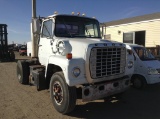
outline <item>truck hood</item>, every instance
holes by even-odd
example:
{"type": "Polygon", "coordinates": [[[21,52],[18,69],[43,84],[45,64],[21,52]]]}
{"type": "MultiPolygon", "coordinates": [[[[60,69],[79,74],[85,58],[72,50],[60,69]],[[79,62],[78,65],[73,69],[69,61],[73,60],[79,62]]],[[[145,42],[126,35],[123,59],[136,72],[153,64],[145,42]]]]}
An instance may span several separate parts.
{"type": "Polygon", "coordinates": [[[87,49],[89,45],[94,45],[92,46],[91,47],[95,46],[97,44],[107,44],[107,46],[111,46],[113,43],[116,44],[122,44],[122,43],[107,41],[109,40],[104,40],[96,38],[97,39],[93,38],[64,38],[62,39],[61,37],[60,39],[57,40],[60,41],[58,40],[65,41],[69,42],[70,46],[69,44],[70,48],[70,52],[72,53],[72,57],[75,58],[85,58],[87,49]]]}
{"type": "Polygon", "coordinates": [[[156,69],[160,69],[160,61],[156,60],[153,60],[149,61],[143,61],[145,66],[150,67],[156,69]]]}

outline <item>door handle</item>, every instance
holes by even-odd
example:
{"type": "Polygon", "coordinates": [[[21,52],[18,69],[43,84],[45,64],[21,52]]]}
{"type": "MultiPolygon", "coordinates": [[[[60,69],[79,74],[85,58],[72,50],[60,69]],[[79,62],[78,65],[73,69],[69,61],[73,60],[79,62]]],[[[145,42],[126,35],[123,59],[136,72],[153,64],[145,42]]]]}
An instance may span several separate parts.
{"type": "Polygon", "coordinates": [[[40,47],[43,45],[38,45],[40,47]]]}

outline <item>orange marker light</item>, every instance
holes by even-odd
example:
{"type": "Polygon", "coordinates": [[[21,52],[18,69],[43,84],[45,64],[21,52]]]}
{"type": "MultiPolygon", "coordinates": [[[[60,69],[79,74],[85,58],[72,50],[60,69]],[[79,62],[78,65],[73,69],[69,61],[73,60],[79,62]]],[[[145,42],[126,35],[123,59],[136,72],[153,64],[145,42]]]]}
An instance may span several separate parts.
{"type": "Polygon", "coordinates": [[[78,12],[77,14],[79,17],[80,13],[80,12],[78,12]]]}
{"type": "Polygon", "coordinates": [[[70,53],[69,52],[66,56],[67,59],[72,59],[72,54],[70,53]]]}

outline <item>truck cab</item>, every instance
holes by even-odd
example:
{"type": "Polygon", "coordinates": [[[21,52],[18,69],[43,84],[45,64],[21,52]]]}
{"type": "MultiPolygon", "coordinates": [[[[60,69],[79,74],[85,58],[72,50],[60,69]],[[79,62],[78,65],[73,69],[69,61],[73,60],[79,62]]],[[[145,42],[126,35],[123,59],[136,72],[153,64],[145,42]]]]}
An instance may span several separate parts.
{"type": "Polygon", "coordinates": [[[131,49],[132,50],[134,55],[133,54],[134,58],[134,72],[131,79],[133,86],[134,87],[139,89],[145,87],[147,83],[148,84],[152,84],[159,83],[160,81],[160,61],[159,61],[152,55],[150,51],[149,51],[143,46],[135,44],[127,44],[127,47],[131,49]]]}
{"type": "Polygon", "coordinates": [[[70,112],[75,108],[76,100],[79,94],[77,91],[80,88],[81,92],[82,101],[90,101],[121,93],[126,91],[130,86],[130,79],[133,72],[133,60],[128,61],[127,49],[125,44],[117,42],[113,42],[106,40],[101,39],[99,23],[96,19],[78,15],[60,15],[56,14],[45,18],[41,19],[41,28],[37,46],[38,46],[38,56],[37,60],[18,62],[17,69],[17,75],[20,83],[31,83],[37,86],[37,90],[49,89],[52,102],[56,110],[61,113],[65,114],[70,112]],[[24,70],[27,70],[27,74],[24,70]]]}
{"type": "Polygon", "coordinates": [[[26,46],[23,46],[19,48],[19,55],[23,55],[21,56],[27,55],[27,50],[26,46]]]}

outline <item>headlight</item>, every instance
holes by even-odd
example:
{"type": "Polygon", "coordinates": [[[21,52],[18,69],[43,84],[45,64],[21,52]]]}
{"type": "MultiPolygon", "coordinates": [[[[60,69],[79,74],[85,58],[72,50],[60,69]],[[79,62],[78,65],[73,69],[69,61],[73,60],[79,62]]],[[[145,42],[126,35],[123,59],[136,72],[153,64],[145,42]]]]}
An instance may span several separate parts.
{"type": "Polygon", "coordinates": [[[73,76],[78,77],[79,76],[81,72],[79,67],[74,67],[72,71],[73,75],[73,76]]]}
{"type": "Polygon", "coordinates": [[[132,68],[133,66],[133,61],[129,61],[128,64],[128,68],[132,68]]]}
{"type": "Polygon", "coordinates": [[[149,67],[148,70],[148,74],[159,74],[157,70],[149,67]]]}

